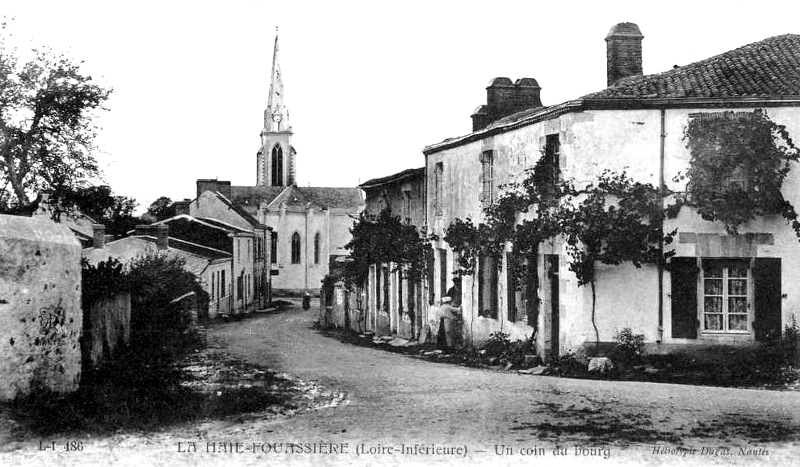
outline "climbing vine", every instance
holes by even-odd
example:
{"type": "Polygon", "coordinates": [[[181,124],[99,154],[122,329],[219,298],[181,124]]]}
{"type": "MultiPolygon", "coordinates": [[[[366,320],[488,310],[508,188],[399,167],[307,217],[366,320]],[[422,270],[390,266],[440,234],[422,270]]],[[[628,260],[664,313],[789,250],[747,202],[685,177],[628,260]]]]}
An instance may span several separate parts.
{"type": "MultiPolygon", "coordinates": [[[[663,236],[662,229],[664,215],[659,190],[652,185],[633,181],[625,172],[619,173],[604,171],[595,182],[578,191],[573,181],[559,180],[560,176],[542,157],[536,165],[525,173],[522,181],[503,186],[503,193],[496,202],[484,209],[485,222],[475,225],[471,219],[456,219],[446,230],[444,239],[459,256],[459,275],[474,275],[477,257],[488,256],[498,259],[510,243],[514,263],[507,266],[518,276],[537,272],[534,268],[519,267],[524,263],[536,260],[540,243],[559,234],[565,238],[570,259],[568,268],[575,273],[580,286],[592,285],[592,321],[598,341],[599,336],[595,322],[596,263],[615,265],[630,261],[637,268],[646,263],[658,263],[664,259],[663,245],[671,242],[675,231],[663,236]]],[[[534,289],[538,288],[538,275],[533,278],[534,289]]],[[[534,290],[534,300],[538,303],[538,292],[534,290]]]]}
{"type": "Polygon", "coordinates": [[[377,217],[362,213],[351,229],[352,239],[345,247],[350,253],[342,271],[342,278],[348,288],[363,284],[366,279],[370,266],[374,264],[392,264],[395,270],[403,270],[409,279],[416,280],[424,277],[426,264],[433,253],[429,241],[422,237],[415,226],[403,223],[398,216],[393,216],[390,210],[384,209],[377,217]]]}
{"type": "Polygon", "coordinates": [[[800,160],[800,152],[784,126],[774,123],[763,110],[757,109],[751,112],[729,112],[702,114],[690,119],[684,133],[684,139],[691,154],[690,167],[687,172],[677,175],[676,181],[687,181],[686,195],[680,203],[694,207],[704,220],[722,222],[728,234],[736,234],[741,225],[760,216],[775,214],[782,214],[800,238],[800,223],[795,209],[782,195],[782,185],[790,169],[790,163],[800,160]]]}

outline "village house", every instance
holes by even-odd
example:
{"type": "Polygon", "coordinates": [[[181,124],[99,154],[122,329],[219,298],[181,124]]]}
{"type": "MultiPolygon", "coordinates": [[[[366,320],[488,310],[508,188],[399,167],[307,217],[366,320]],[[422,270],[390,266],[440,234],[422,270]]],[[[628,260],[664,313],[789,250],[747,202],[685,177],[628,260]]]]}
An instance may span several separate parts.
{"type": "MultiPolygon", "coordinates": [[[[539,98],[539,84],[533,79],[494,78],[487,88],[487,102],[472,115],[473,132],[424,148],[427,183],[426,223],[434,239],[435,266],[432,313],[437,309],[455,269],[455,254],[444,239],[446,228],[457,219],[482,220],[482,208],[500,195],[499,185],[517,180],[541,158],[559,175],[583,185],[593,182],[603,168],[626,173],[634,179],[681,195],[687,191],[687,182],[677,177],[688,170],[692,155],[687,143],[686,128],[692,120],[734,119],[759,109],[796,139],[800,132],[800,35],[777,36],[658,74],[642,75],[642,33],[634,23],[621,23],[612,28],[606,38],[608,89],[556,105],[543,106],[539,98]]],[[[678,230],[668,267],[646,264],[638,269],[628,263],[612,266],[597,264],[595,321],[600,342],[610,342],[623,327],[644,335],[649,350],[660,351],[689,346],[725,344],[745,345],[780,331],[795,318],[794,311],[800,309],[800,295],[796,280],[800,271],[800,244],[790,224],[780,215],[763,216],[739,226],[738,235],[729,234],[722,223],[704,220],[695,209],[685,205],[675,217],[665,220],[664,231],[678,230]]],[[[568,252],[563,238],[557,237],[543,243],[533,266],[538,271],[538,286],[524,279],[519,286],[509,272],[509,249],[498,268],[487,258],[479,258],[476,274],[462,278],[464,339],[478,344],[498,330],[510,334],[512,339],[528,339],[535,330],[537,351],[549,359],[580,349],[596,340],[592,317],[592,292],[588,286],[580,287],[568,266],[568,252]],[[530,300],[525,287],[538,287],[539,301],[530,300]]],[[[782,194],[794,207],[800,205],[800,168],[793,162],[783,185],[782,194]]],[[[747,169],[720,183],[748,184],[747,169]]],[[[674,201],[674,196],[663,196],[663,207],[674,201]]]]}
{"type": "MultiPolygon", "coordinates": [[[[212,218],[197,218],[183,213],[161,221],[152,225],[168,225],[171,237],[205,246],[231,254],[232,264],[228,273],[232,279],[230,303],[217,301],[221,315],[237,314],[266,308],[270,300],[270,284],[268,252],[266,248],[269,236],[269,229],[260,224],[250,228],[243,228],[212,218]]],[[[222,289],[217,287],[216,294],[220,295],[222,289]]]]}
{"type": "Polygon", "coordinates": [[[291,144],[293,132],[290,123],[278,58],[278,39],[276,35],[268,100],[261,135],[261,146],[256,156],[256,186],[232,186],[230,181],[203,179],[197,180],[197,198],[187,203],[180,201],[179,206],[188,206],[188,214],[197,217],[217,219],[244,228],[263,226],[272,229],[269,244],[271,266],[266,266],[272,276],[272,288],[276,294],[287,295],[317,294],[323,278],[329,273],[330,262],[346,254],[344,247],[350,240],[350,226],[363,208],[364,201],[358,188],[322,187],[298,187],[296,181],[296,151],[291,144]]]}
{"type": "Polygon", "coordinates": [[[234,314],[233,279],[231,272],[233,268],[232,253],[171,237],[169,236],[169,225],[139,225],[133,235],[109,242],[105,242],[105,227],[97,223],[94,227],[94,244],[90,247],[83,249],[82,256],[94,265],[112,258],[117,259],[126,266],[135,258],[151,254],[163,254],[176,256],[185,260],[185,267],[197,276],[209,298],[208,316],[212,318],[218,315],[234,314]]]}
{"type": "Polygon", "coordinates": [[[210,224],[227,231],[233,243],[225,249],[234,253],[237,300],[241,301],[244,310],[259,309],[266,308],[271,299],[272,281],[270,274],[270,255],[269,246],[273,235],[270,227],[263,224],[239,206],[230,201],[231,191],[230,182],[211,180],[197,180],[197,197],[192,201],[179,203],[176,207],[176,217],[161,222],[171,223],[176,222],[181,225],[176,231],[175,236],[189,239],[205,245],[217,247],[220,245],[207,243],[194,229],[199,223],[186,223],[192,218],[203,221],[206,226],[210,224]],[[241,296],[238,295],[241,286],[241,296]]]}
{"type": "MultiPolygon", "coordinates": [[[[411,280],[406,273],[399,271],[394,264],[371,265],[366,283],[355,291],[358,309],[367,311],[366,323],[369,330],[384,335],[395,335],[405,338],[417,337],[425,321],[425,282],[421,279],[411,280]]],[[[367,216],[375,218],[385,210],[405,224],[411,225],[422,231],[425,221],[425,169],[422,167],[403,171],[389,176],[373,179],[361,184],[360,187],[365,193],[366,206],[364,211],[367,216]]]]}

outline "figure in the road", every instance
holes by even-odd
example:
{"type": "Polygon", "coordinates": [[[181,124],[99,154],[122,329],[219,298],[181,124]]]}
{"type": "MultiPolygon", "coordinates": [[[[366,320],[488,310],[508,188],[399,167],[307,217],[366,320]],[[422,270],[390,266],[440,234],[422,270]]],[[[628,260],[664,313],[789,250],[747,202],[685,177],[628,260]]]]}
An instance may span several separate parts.
{"type": "Polygon", "coordinates": [[[310,306],[311,297],[309,293],[307,292],[306,292],[302,299],[302,306],[303,310],[309,310],[310,306]]]}

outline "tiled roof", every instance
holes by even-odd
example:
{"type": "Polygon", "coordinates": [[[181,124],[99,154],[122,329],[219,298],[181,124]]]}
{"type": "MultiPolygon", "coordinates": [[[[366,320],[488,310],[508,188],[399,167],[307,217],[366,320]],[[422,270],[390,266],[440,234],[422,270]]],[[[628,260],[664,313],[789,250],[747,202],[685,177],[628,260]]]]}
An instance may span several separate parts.
{"type": "Polygon", "coordinates": [[[422,168],[407,169],[395,174],[370,180],[361,184],[360,187],[364,189],[370,188],[398,181],[404,179],[414,177],[424,177],[425,171],[425,167],[420,167],[422,168]]]}
{"type": "Polygon", "coordinates": [[[632,78],[626,80],[603,91],[584,96],[585,99],[620,98],[687,98],[706,97],[710,98],[800,96],[800,35],[787,34],[773,37],[732,50],[716,56],[662,73],[632,78]]]}
{"type": "Polygon", "coordinates": [[[234,204],[255,211],[261,202],[265,201],[274,206],[285,202],[287,206],[305,206],[310,204],[318,208],[332,208],[357,209],[364,204],[360,189],[356,188],[326,187],[300,187],[296,186],[284,187],[274,187],[258,186],[254,187],[236,186],[231,188],[234,204]]]}
{"type": "Polygon", "coordinates": [[[217,219],[209,218],[199,218],[200,221],[216,228],[224,230],[231,233],[252,233],[251,231],[226,223],[217,219]]]}
{"type": "Polygon", "coordinates": [[[286,187],[258,186],[231,186],[231,195],[233,203],[241,206],[246,210],[255,212],[262,201],[269,203],[273,201],[286,187]]]}
{"type": "Polygon", "coordinates": [[[484,129],[461,137],[450,138],[424,148],[423,152],[427,154],[483,138],[488,134],[500,133],[514,127],[552,118],[563,113],[584,110],[593,106],[605,108],[628,108],[636,103],[644,105],[663,99],[676,99],[676,105],[681,105],[679,99],[767,99],[784,98],[797,99],[800,94],[800,35],[787,34],[773,37],[726,52],[719,55],[662,73],[628,78],[607,89],[556,105],[523,110],[494,121],[484,129]]]}
{"type": "Polygon", "coordinates": [[[235,202],[226,198],[225,196],[218,192],[214,192],[217,197],[232,210],[242,217],[246,221],[254,227],[260,225],[257,219],[246,209],[235,202]]]}

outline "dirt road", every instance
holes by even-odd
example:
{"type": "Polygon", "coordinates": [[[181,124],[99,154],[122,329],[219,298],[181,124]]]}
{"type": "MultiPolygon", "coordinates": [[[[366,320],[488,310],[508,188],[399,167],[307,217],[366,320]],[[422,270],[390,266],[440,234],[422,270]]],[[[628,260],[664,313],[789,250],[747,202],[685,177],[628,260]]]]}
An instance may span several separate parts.
{"type": "Polygon", "coordinates": [[[800,457],[800,393],[642,383],[566,379],[473,369],[426,361],[378,350],[345,344],[312,330],[313,314],[293,307],[279,314],[264,315],[211,327],[208,340],[236,357],[277,370],[304,381],[316,383],[328,393],[326,406],[286,416],[258,413],[178,427],[155,433],[122,433],[110,438],[84,440],[84,453],[31,453],[35,446],[22,447],[28,454],[15,460],[84,465],[101,460],[127,465],[242,465],[359,465],[436,464],[500,465],[651,464],[696,464],[789,465],[800,457]]]}

